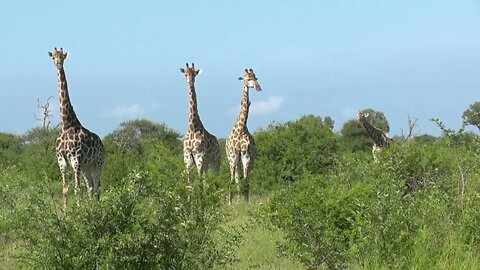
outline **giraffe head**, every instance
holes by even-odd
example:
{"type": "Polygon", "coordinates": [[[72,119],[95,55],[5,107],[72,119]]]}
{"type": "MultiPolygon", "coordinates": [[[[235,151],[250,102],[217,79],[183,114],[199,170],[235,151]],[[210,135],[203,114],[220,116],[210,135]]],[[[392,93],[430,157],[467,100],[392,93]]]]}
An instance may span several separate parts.
{"type": "Polygon", "coordinates": [[[361,111],[360,110],[357,114],[357,119],[358,121],[362,121],[362,120],[367,118],[369,115],[368,113],[365,113],[361,111]]]}
{"type": "Polygon", "coordinates": [[[54,63],[57,68],[62,68],[64,60],[67,58],[68,54],[68,52],[63,53],[63,48],[60,48],[58,51],[57,48],[54,48],[54,52],[48,52],[49,56],[53,59],[54,63]]]}
{"type": "Polygon", "coordinates": [[[190,68],[188,63],[186,63],[186,68],[180,68],[181,73],[185,73],[184,74],[188,83],[194,83],[195,81],[195,77],[203,72],[201,69],[197,70],[195,70],[194,62],[190,68]]]}
{"type": "Polygon", "coordinates": [[[239,77],[238,79],[243,81],[246,87],[251,88],[255,88],[255,90],[260,91],[263,89],[261,87],[257,80],[257,78],[254,72],[253,73],[253,69],[249,68],[251,69],[245,69],[245,73],[243,77],[239,77]]]}

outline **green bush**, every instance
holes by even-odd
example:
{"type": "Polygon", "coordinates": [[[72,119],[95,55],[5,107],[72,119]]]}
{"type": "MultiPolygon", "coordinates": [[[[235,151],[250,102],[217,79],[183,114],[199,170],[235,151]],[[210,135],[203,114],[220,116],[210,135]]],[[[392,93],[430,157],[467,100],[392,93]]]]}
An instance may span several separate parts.
{"type": "Polygon", "coordinates": [[[122,180],[118,185],[103,192],[100,200],[82,198],[80,206],[76,206],[75,200],[71,200],[66,214],[62,213],[59,206],[59,195],[49,187],[39,184],[33,184],[24,190],[22,181],[16,181],[17,184],[3,189],[1,194],[17,194],[16,201],[12,204],[10,196],[3,196],[1,202],[3,206],[2,219],[2,235],[9,235],[9,240],[18,243],[17,262],[33,268],[48,269],[90,269],[96,265],[109,269],[208,269],[214,267],[227,267],[234,262],[234,251],[239,243],[239,236],[234,231],[225,229],[220,226],[224,221],[225,215],[220,209],[220,194],[213,192],[204,192],[199,188],[194,189],[191,199],[187,201],[187,191],[184,186],[164,186],[165,179],[150,178],[146,172],[134,172],[122,180]]]}
{"type": "Polygon", "coordinates": [[[345,154],[337,160],[336,170],[327,175],[315,176],[306,175],[274,196],[265,214],[273,224],[285,232],[288,243],[281,247],[284,253],[299,260],[309,269],[334,268],[394,268],[407,269],[420,267],[424,269],[444,268],[451,261],[456,261],[459,267],[468,267],[480,263],[478,256],[471,255],[480,247],[478,228],[480,221],[480,206],[478,198],[479,173],[478,160],[478,145],[469,141],[467,147],[441,143],[425,145],[419,142],[407,143],[398,142],[391,147],[381,152],[379,162],[374,162],[365,153],[345,154]],[[464,252],[449,252],[449,248],[455,248],[464,252]]]}
{"type": "Polygon", "coordinates": [[[328,126],[324,125],[320,117],[311,116],[305,116],[295,121],[279,124],[274,124],[265,130],[255,133],[256,146],[257,144],[255,167],[253,175],[252,188],[255,193],[262,193],[274,189],[287,183],[295,182],[306,174],[317,174],[325,173],[335,167],[335,163],[338,148],[336,135],[332,132],[328,126]]]}
{"type": "Polygon", "coordinates": [[[309,269],[322,269],[325,265],[331,268],[343,268],[347,262],[349,249],[358,232],[357,222],[365,218],[365,203],[370,195],[369,185],[356,185],[352,187],[331,185],[321,177],[311,177],[295,183],[290,187],[273,197],[270,205],[269,216],[273,224],[285,231],[288,242],[282,249],[286,253],[302,262],[309,269]]]}

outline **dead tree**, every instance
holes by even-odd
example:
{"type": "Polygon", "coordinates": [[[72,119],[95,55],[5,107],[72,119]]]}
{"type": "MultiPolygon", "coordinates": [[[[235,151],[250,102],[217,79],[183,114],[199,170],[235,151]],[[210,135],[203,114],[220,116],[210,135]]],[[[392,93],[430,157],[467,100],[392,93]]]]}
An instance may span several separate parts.
{"type": "Polygon", "coordinates": [[[50,122],[49,117],[50,119],[53,115],[51,113],[50,103],[50,99],[53,97],[51,95],[46,101],[46,102],[42,104],[40,101],[40,99],[37,99],[37,107],[41,109],[42,111],[42,115],[43,116],[39,117],[36,115],[34,115],[35,119],[42,122],[42,128],[47,129],[49,128],[50,122]]]}
{"type": "Polygon", "coordinates": [[[409,141],[412,140],[415,135],[415,130],[417,126],[417,123],[418,119],[410,116],[409,114],[408,117],[408,133],[406,137],[403,133],[403,130],[401,130],[402,136],[403,137],[405,138],[405,141],[409,141]]]}

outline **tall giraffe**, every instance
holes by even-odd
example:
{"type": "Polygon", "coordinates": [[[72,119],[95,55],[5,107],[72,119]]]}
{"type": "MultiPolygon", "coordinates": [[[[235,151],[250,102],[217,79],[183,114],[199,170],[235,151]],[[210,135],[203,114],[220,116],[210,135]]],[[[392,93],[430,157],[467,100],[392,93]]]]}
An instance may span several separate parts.
{"type": "Polygon", "coordinates": [[[391,144],[393,140],[386,135],[381,129],[375,127],[371,124],[370,124],[366,118],[370,115],[360,111],[360,112],[357,113],[357,120],[361,123],[365,130],[368,136],[372,139],[374,143],[372,149],[372,154],[373,156],[375,161],[378,161],[377,156],[376,154],[382,150],[384,148],[391,144]]]}
{"type": "Polygon", "coordinates": [[[221,160],[220,153],[220,149],[218,141],[216,137],[208,132],[204,127],[200,119],[197,106],[197,102],[195,88],[195,77],[200,74],[203,70],[195,70],[194,62],[190,68],[187,62],[186,68],[180,68],[180,71],[185,74],[189,89],[189,123],[187,132],[184,139],[183,145],[184,159],[189,186],[193,188],[193,180],[192,169],[196,166],[199,175],[203,178],[204,173],[209,169],[213,169],[215,173],[219,173],[221,160]]]}
{"type": "Polygon", "coordinates": [[[68,193],[68,182],[66,170],[69,164],[73,169],[75,181],[75,193],[78,199],[80,189],[81,173],[85,176],[86,183],[89,195],[95,195],[98,200],[99,196],[100,178],[102,171],[105,155],[105,150],[102,142],[98,135],[90,131],[82,126],[75,113],[70,100],[64,68],[64,61],[67,57],[68,53],[64,53],[61,47],[59,51],[55,47],[53,52],[49,52],[49,56],[52,58],[57,70],[59,89],[61,128],[60,133],[56,140],[56,150],[58,162],[62,176],[63,184],[63,205],[64,211],[66,210],[68,193]]]}
{"type": "MultiPolygon", "coordinates": [[[[254,139],[248,130],[247,125],[250,104],[249,97],[249,89],[253,88],[258,91],[263,90],[258,82],[255,74],[252,69],[245,69],[245,73],[243,77],[239,77],[238,79],[243,81],[243,95],[241,103],[241,110],[238,118],[233,128],[229,137],[226,141],[226,152],[230,167],[231,186],[235,181],[237,192],[241,191],[239,186],[241,165],[243,167],[243,177],[245,185],[244,199],[249,202],[249,180],[251,172],[253,168],[255,155],[255,144],[254,139]]],[[[229,202],[231,205],[234,198],[234,194],[230,187],[229,192],[229,202]]]]}

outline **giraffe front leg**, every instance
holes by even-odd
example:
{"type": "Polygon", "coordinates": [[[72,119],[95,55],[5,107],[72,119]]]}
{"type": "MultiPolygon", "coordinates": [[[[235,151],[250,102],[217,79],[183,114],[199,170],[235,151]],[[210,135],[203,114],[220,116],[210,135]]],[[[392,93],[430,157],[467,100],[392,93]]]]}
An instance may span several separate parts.
{"type": "Polygon", "coordinates": [[[193,183],[194,179],[193,172],[192,173],[195,163],[193,157],[191,153],[187,151],[184,151],[184,155],[185,169],[185,173],[187,176],[187,182],[188,196],[188,200],[190,200],[190,196],[193,190],[193,183]]]}
{"type": "Polygon", "coordinates": [[[66,212],[68,196],[68,181],[66,173],[67,165],[66,159],[58,155],[58,162],[60,170],[62,177],[62,181],[63,187],[62,191],[63,207],[63,211],[66,212]]]}
{"type": "Polygon", "coordinates": [[[376,144],[374,144],[372,148],[372,153],[374,160],[374,162],[378,162],[378,158],[377,154],[381,151],[381,148],[376,144]]]}
{"type": "Polygon", "coordinates": [[[253,160],[249,155],[243,154],[242,155],[243,172],[244,184],[244,191],[243,193],[245,201],[249,202],[250,200],[249,192],[250,186],[250,178],[251,172],[253,168],[253,160]]]}
{"type": "Polygon", "coordinates": [[[226,150],[229,163],[230,170],[230,174],[229,195],[229,205],[233,205],[231,204],[234,203],[235,198],[235,194],[238,193],[239,185],[239,160],[240,156],[239,155],[236,151],[231,149],[227,144],[226,150]],[[237,191],[237,192],[231,191],[233,190],[234,186],[237,191]]]}
{"type": "Polygon", "coordinates": [[[206,168],[208,168],[204,153],[203,153],[199,152],[201,153],[196,153],[194,156],[195,164],[197,168],[198,175],[200,176],[200,181],[202,181],[203,188],[205,191],[206,187],[206,183],[205,176],[206,168]]]}
{"type": "Polygon", "coordinates": [[[81,176],[82,172],[81,171],[79,162],[77,158],[73,158],[71,161],[71,163],[74,173],[75,184],[74,191],[77,198],[77,206],[80,206],[80,186],[81,176]]]}
{"type": "Polygon", "coordinates": [[[229,193],[229,205],[233,205],[232,204],[234,200],[235,193],[233,191],[232,193],[232,189],[235,184],[235,173],[236,167],[234,162],[232,161],[230,161],[230,176],[229,193]]]}

